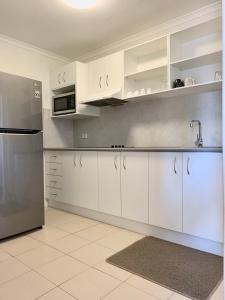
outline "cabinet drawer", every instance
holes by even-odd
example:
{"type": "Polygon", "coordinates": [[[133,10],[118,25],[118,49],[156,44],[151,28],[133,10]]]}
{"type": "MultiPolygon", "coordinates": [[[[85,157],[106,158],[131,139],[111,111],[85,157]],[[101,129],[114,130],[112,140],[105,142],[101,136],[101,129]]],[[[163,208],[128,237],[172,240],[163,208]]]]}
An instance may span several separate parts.
{"type": "Polygon", "coordinates": [[[47,187],[46,190],[46,197],[48,200],[61,201],[62,201],[61,196],[62,198],[62,194],[61,190],[53,188],[47,187]]]}
{"type": "Polygon", "coordinates": [[[45,184],[48,188],[49,187],[60,189],[62,188],[62,177],[58,176],[46,175],[46,179],[45,177],[46,181],[45,184]]]}
{"type": "Polygon", "coordinates": [[[58,152],[47,152],[45,155],[47,164],[48,162],[52,163],[56,162],[54,163],[62,163],[62,153],[58,152]]]}
{"type": "Polygon", "coordinates": [[[61,176],[62,174],[62,168],[61,164],[55,163],[46,163],[46,169],[45,173],[48,175],[54,175],[61,176]]]}

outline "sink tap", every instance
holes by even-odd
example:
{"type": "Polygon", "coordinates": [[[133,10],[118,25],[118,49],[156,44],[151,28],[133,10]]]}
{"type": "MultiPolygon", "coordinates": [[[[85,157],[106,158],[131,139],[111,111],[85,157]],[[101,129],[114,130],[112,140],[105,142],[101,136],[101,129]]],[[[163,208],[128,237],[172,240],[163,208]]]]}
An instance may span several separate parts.
{"type": "Polygon", "coordinates": [[[199,124],[198,125],[198,129],[199,131],[197,135],[197,140],[195,141],[195,145],[200,148],[203,147],[203,143],[202,132],[202,126],[200,121],[198,120],[192,120],[190,123],[190,127],[193,128],[195,123],[199,124]]]}

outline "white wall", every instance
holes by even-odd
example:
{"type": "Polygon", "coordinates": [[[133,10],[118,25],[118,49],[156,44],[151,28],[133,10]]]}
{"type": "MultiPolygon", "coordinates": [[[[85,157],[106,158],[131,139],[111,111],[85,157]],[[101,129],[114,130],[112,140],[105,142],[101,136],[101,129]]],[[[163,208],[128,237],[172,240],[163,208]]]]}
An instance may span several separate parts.
{"type": "Polygon", "coordinates": [[[25,44],[6,37],[0,36],[0,71],[18,75],[41,81],[42,82],[43,100],[43,117],[44,139],[44,146],[71,146],[73,143],[73,126],[72,122],[63,120],[55,124],[50,118],[51,98],[51,94],[49,82],[49,72],[54,69],[68,62],[68,60],[61,58],[41,50],[25,44]],[[67,132],[66,138],[62,132],[67,132]]]}

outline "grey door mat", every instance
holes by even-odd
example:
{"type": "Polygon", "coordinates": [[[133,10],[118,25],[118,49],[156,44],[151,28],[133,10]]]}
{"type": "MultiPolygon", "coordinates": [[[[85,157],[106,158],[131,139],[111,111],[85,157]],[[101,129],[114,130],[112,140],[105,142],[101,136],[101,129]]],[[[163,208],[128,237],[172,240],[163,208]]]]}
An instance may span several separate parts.
{"type": "Polygon", "coordinates": [[[222,280],[223,274],[223,259],[222,257],[194,249],[173,243],[152,237],[145,237],[107,259],[107,262],[121,268],[126,270],[174,291],[192,299],[204,300],[209,298],[222,280]]]}

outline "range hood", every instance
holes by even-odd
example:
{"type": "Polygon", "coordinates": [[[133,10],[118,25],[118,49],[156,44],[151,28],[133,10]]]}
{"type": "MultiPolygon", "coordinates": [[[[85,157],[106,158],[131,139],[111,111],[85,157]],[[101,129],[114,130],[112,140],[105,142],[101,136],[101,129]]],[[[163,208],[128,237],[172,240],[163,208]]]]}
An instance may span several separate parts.
{"type": "Polygon", "coordinates": [[[121,94],[121,90],[119,91],[112,91],[107,95],[101,96],[100,94],[98,95],[93,95],[89,97],[90,98],[85,100],[87,101],[83,101],[84,104],[93,106],[97,107],[114,106],[119,106],[124,104],[128,102],[127,101],[122,99],[121,94]]]}

